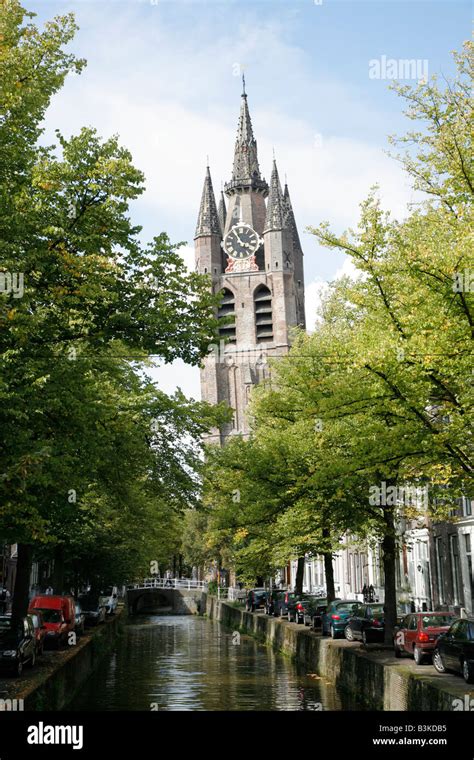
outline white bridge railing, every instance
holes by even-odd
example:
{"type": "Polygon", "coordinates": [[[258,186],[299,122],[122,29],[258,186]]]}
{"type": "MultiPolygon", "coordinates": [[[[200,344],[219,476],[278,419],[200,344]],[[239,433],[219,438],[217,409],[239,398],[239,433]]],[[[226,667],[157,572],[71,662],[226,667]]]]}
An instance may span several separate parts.
{"type": "Polygon", "coordinates": [[[196,589],[207,590],[208,585],[206,581],[200,581],[192,579],[182,578],[147,578],[132,584],[127,584],[127,590],[154,588],[158,589],[163,588],[189,589],[187,590],[196,589]]]}

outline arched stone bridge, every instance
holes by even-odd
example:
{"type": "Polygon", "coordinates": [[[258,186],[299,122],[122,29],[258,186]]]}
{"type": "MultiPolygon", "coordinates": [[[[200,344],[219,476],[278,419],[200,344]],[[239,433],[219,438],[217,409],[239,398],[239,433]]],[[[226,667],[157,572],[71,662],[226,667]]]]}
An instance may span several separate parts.
{"type": "Polygon", "coordinates": [[[135,584],[127,586],[127,606],[130,615],[151,613],[158,614],[198,614],[201,610],[201,602],[203,593],[207,590],[207,583],[185,579],[146,579],[135,584]]]}

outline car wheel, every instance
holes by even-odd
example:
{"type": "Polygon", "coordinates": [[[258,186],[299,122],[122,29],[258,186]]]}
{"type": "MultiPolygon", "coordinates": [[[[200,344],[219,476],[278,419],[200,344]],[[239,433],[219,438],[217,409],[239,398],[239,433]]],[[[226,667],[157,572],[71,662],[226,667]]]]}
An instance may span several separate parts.
{"type": "Polygon", "coordinates": [[[399,648],[395,643],[394,645],[394,654],[395,658],[401,658],[402,654],[400,649],[399,648]]]}
{"type": "Polygon", "coordinates": [[[354,640],[354,635],[352,630],[349,625],[345,627],[344,632],[345,637],[347,641],[353,642],[354,640]]]}
{"type": "Polygon", "coordinates": [[[437,650],[435,650],[433,657],[433,664],[435,668],[438,672],[442,674],[446,673],[446,668],[442,660],[441,653],[437,650]]]}
{"type": "Polygon", "coordinates": [[[462,672],[464,679],[466,683],[470,684],[474,683],[474,665],[469,662],[468,660],[464,660],[462,667],[462,672]]]}
{"type": "Polygon", "coordinates": [[[419,647],[415,646],[413,652],[414,659],[416,664],[420,665],[424,664],[425,659],[423,654],[419,647]]]}

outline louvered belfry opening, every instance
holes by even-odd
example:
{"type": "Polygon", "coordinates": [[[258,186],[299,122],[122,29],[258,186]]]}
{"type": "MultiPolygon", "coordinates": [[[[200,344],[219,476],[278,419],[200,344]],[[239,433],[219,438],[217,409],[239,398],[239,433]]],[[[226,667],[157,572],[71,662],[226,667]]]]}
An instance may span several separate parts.
{"type": "Polygon", "coordinates": [[[266,286],[262,285],[256,291],[254,295],[255,311],[256,333],[257,343],[268,342],[273,340],[272,298],[271,292],[266,286]]]}
{"type": "Polygon", "coordinates": [[[233,293],[228,289],[224,289],[222,301],[218,311],[218,318],[233,318],[227,320],[228,323],[220,326],[219,331],[220,338],[229,343],[236,343],[235,308],[235,298],[233,293]]]}

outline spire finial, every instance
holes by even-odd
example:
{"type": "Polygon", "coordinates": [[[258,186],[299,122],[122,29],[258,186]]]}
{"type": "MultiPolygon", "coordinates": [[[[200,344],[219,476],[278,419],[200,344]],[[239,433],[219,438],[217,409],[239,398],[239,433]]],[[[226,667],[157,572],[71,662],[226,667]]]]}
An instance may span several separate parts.
{"type": "Polygon", "coordinates": [[[242,73],[242,84],[243,90],[242,95],[244,96],[246,95],[245,84],[245,75],[246,74],[242,73]]]}

